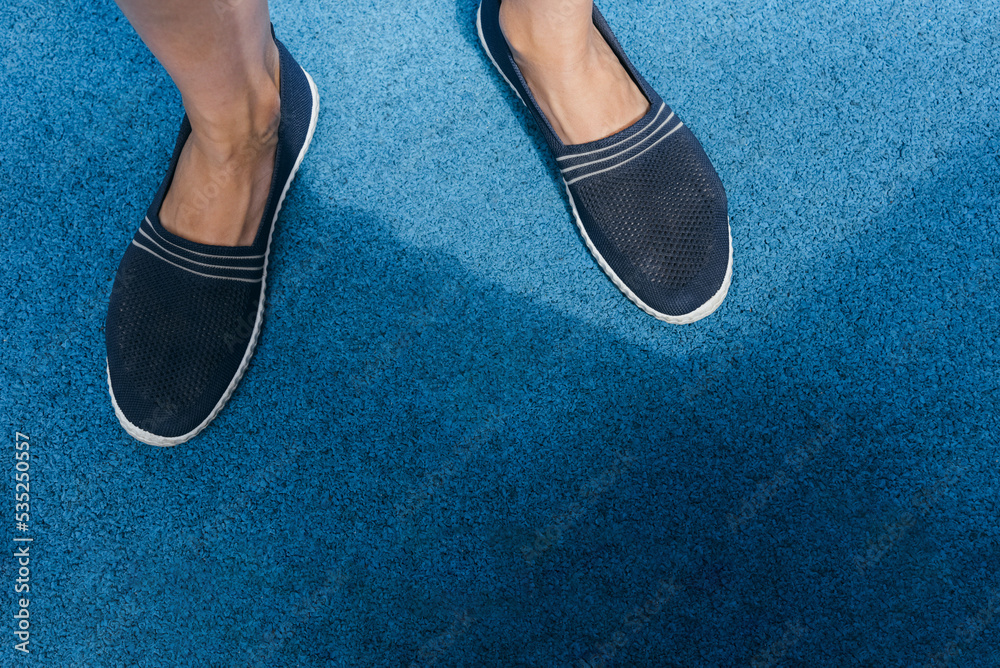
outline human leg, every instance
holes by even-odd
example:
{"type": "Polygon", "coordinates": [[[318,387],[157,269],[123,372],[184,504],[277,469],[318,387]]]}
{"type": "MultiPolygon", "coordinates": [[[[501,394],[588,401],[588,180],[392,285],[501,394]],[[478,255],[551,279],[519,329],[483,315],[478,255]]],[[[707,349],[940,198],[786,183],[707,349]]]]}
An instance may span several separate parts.
{"type": "Polygon", "coordinates": [[[579,144],[609,136],[631,125],[647,112],[649,103],[614,54],[593,23],[593,0],[503,0],[500,9],[500,23],[513,55],[537,102],[564,144],[579,144]]]}
{"type": "Polygon", "coordinates": [[[119,7],[179,88],[192,130],[179,159],[176,172],[160,211],[160,221],[167,230],[189,240],[211,245],[248,245],[252,242],[264,210],[274,166],[274,158],[280,114],[278,51],[272,38],[266,0],[117,0],[119,7]]]}
{"type": "Polygon", "coordinates": [[[179,87],[187,112],[164,178],[119,265],[111,292],[105,329],[109,393],[117,416],[124,429],[136,439],[155,446],[174,446],[195,437],[214,419],[232,395],[249,364],[261,332],[273,233],[287,191],[310,144],[318,119],[318,93],[315,83],[271,32],[265,0],[217,0],[200,8],[190,0],[167,0],[162,7],[148,0],[122,0],[123,10],[179,87]]]}

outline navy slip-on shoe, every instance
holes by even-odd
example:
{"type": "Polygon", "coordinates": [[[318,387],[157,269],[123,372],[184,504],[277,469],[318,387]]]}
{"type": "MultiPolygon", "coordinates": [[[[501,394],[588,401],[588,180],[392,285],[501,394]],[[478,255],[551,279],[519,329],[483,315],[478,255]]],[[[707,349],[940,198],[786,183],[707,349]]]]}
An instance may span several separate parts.
{"type": "Polygon", "coordinates": [[[672,324],[688,324],[711,314],[721,303],[728,292],[732,270],[732,248],[726,196],[720,179],[697,139],[634,68],[596,7],[592,16],[596,27],[650,103],[650,110],[635,124],[607,138],[579,145],[564,145],[539,108],[513,58],[499,23],[500,0],[481,0],[477,18],[479,36],[487,55],[533,116],[559,166],[581,236],[602,269],[630,300],[654,317],[672,324]]]}
{"type": "Polygon", "coordinates": [[[289,187],[313,136],[318,114],[318,92],[313,81],[277,39],[280,61],[280,119],[274,171],[265,210],[252,246],[224,247],[199,244],[171,234],[161,225],[158,214],[191,127],[185,115],[167,173],[139,229],[125,253],[116,274],[106,321],[107,371],[109,389],[115,413],[127,433],[149,445],[168,446],[183,443],[198,434],[219,413],[245,372],[260,334],[264,309],[268,259],[276,220],[289,187]]]}

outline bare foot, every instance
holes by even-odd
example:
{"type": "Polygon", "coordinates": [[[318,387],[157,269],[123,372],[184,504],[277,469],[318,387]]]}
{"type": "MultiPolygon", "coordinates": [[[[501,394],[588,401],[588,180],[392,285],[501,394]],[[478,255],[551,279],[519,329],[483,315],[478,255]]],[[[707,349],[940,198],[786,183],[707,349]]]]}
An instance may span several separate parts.
{"type": "Polygon", "coordinates": [[[273,172],[280,113],[279,85],[276,68],[273,80],[265,82],[245,100],[240,110],[227,109],[215,119],[189,113],[193,129],[181,152],[174,177],[160,209],[160,221],[167,230],[183,238],[203,244],[227,246],[244,246],[253,244],[265,208],[273,172]]]}
{"type": "Polygon", "coordinates": [[[564,144],[580,144],[604,138],[632,125],[649,110],[650,104],[594,25],[588,13],[585,26],[558,12],[552,12],[540,18],[522,10],[525,0],[505,0],[500,7],[500,24],[514,58],[540,108],[564,144]]]}

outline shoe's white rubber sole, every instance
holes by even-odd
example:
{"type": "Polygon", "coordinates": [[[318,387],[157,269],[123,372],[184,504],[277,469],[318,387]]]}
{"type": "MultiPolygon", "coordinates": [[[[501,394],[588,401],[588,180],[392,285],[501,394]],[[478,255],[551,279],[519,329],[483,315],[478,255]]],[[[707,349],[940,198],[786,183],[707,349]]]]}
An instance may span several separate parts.
{"type": "Polygon", "coordinates": [[[237,371],[223,395],[207,418],[190,432],[176,437],[165,437],[154,434],[131,423],[124,414],[117,403],[111,383],[110,370],[106,362],[109,391],[116,416],[127,433],[137,440],[149,445],[165,447],[174,446],[185,442],[196,436],[212,422],[228,401],[235,390],[246,370],[253,355],[261,330],[265,308],[267,271],[270,249],[278,215],[286,195],[312,140],[317,123],[319,108],[319,98],[317,86],[310,75],[303,69],[310,87],[313,101],[310,122],[306,138],[280,195],[272,221],[265,254],[260,296],[254,326],[251,337],[237,371]]]}
{"type": "MultiPolygon", "coordinates": [[[[707,301],[701,306],[689,313],[677,316],[668,315],[657,311],[640,300],[617,275],[598,251],[589,237],[580,218],[575,201],[564,178],[563,180],[577,226],[589,250],[601,268],[623,294],[643,311],[657,319],[670,324],[690,324],[706,317],[715,311],[724,300],[730,287],[733,262],[733,251],[730,227],[728,238],[729,253],[726,273],[720,289],[707,301]]],[[[483,49],[496,69],[526,107],[527,104],[495,60],[487,44],[482,29],[481,17],[482,5],[477,10],[477,30],[483,49]]]]}

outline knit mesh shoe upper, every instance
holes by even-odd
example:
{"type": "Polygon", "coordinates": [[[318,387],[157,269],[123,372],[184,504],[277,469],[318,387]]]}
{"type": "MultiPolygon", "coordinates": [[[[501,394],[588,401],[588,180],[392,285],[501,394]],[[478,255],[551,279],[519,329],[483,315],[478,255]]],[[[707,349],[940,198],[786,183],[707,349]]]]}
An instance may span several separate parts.
{"type": "Polygon", "coordinates": [[[614,146],[580,158],[558,161],[586,232],[601,257],[642,302],[667,316],[680,316],[696,311],[721,289],[729,266],[729,233],[725,194],[717,175],[691,131],[660,101],[658,118],[624,142],[630,147],[614,146]]]}
{"type": "Polygon", "coordinates": [[[166,437],[177,437],[193,431],[212,411],[236,375],[254,332],[262,288],[263,256],[249,252],[249,257],[196,255],[160,236],[147,219],[121,261],[112,294],[107,323],[108,365],[116,404],[130,422],[144,431],[166,437]]]}

